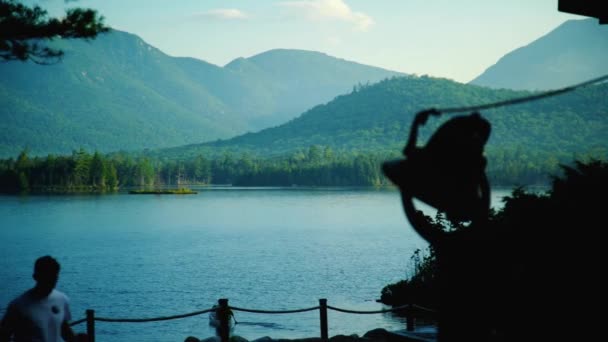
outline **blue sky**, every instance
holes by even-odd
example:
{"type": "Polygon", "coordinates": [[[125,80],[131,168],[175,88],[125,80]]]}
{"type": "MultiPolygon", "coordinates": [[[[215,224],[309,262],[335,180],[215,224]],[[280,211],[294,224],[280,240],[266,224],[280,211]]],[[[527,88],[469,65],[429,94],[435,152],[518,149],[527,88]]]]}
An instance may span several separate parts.
{"type": "Polygon", "coordinates": [[[557,12],[557,0],[280,0],[83,0],[78,1],[40,0],[39,4],[54,14],[61,13],[64,6],[77,6],[97,9],[105,18],[107,25],[136,34],[152,45],[173,56],[189,56],[222,66],[238,57],[247,57],[275,48],[290,48],[320,51],[336,57],[407,73],[449,78],[461,82],[468,82],[494,63],[505,54],[529,43],[547,33],[568,19],[584,19],[584,17],[557,12]]]}

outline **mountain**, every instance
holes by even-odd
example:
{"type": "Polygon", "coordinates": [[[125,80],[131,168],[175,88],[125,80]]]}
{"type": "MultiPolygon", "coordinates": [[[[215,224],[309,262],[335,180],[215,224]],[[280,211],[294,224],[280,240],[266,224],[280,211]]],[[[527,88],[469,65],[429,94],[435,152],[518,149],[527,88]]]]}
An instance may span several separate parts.
{"type": "Polygon", "coordinates": [[[598,25],[597,19],[586,19],[582,20],[568,20],[544,36],[523,47],[517,49],[504,56],[496,63],[470,82],[470,84],[499,88],[523,90],[543,90],[560,88],[608,74],[608,25],[598,25]]]}
{"type": "MultiPolygon", "coordinates": [[[[326,104],[317,106],[285,124],[226,140],[154,151],[158,155],[171,158],[189,158],[199,154],[206,155],[245,152],[263,156],[273,156],[297,152],[315,145],[328,146],[337,151],[382,152],[399,153],[409,134],[409,127],[416,112],[428,108],[441,108],[477,105],[532,95],[533,92],[490,88],[463,84],[439,78],[407,76],[388,79],[373,85],[359,87],[349,94],[340,96],[326,104]]],[[[608,130],[608,82],[599,85],[532,102],[483,111],[482,113],[492,124],[492,132],[488,147],[489,151],[508,151],[524,155],[528,153],[547,153],[547,155],[571,157],[575,154],[593,151],[608,155],[608,142],[605,134],[608,130]]],[[[436,127],[451,115],[447,114],[438,119],[432,117],[422,131],[419,141],[424,141],[436,127]]]]}
{"type": "Polygon", "coordinates": [[[317,104],[326,103],[338,95],[350,92],[355,85],[373,83],[392,76],[402,76],[402,74],[341,59],[335,58],[319,52],[296,50],[277,49],[262,53],[246,59],[239,58],[227,64],[225,68],[239,75],[248,84],[254,84],[255,96],[250,96],[246,103],[241,102],[238,108],[241,113],[250,111],[258,113],[253,121],[255,130],[284,123],[317,104]]]}
{"type": "MultiPolygon", "coordinates": [[[[169,146],[230,136],[246,129],[227,105],[218,100],[176,63],[175,59],[165,54],[133,35],[118,31],[114,31],[89,42],[79,40],[61,41],[55,44],[66,52],[62,62],[51,65],[38,65],[33,63],[11,62],[0,64],[0,104],[0,129],[3,133],[0,142],[0,155],[13,155],[28,145],[32,153],[64,153],[80,147],[105,151],[121,149],[139,149],[150,147],[169,146]]],[[[199,67],[212,69],[217,67],[200,62],[199,67]]]]}
{"type": "Polygon", "coordinates": [[[346,61],[317,52],[294,50],[273,50],[248,58],[237,59],[223,67],[192,58],[172,57],[148,44],[135,35],[115,30],[92,41],[65,40],[52,43],[66,52],[62,62],[51,65],[16,62],[0,63],[0,144],[0,157],[15,156],[22,148],[29,147],[32,154],[68,153],[81,147],[89,150],[110,151],[166,147],[225,138],[287,121],[314,105],[328,101],[337,95],[348,92],[359,83],[375,82],[399,73],[346,61]]]}

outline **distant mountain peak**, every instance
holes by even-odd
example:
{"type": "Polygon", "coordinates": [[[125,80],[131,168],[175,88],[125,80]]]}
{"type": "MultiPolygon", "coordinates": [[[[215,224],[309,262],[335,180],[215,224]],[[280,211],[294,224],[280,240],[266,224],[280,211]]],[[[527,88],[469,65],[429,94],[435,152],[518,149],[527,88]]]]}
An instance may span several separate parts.
{"type": "Polygon", "coordinates": [[[239,57],[234,59],[228,63],[224,66],[225,69],[240,70],[245,66],[250,64],[250,63],[247,58],[241,57],[239,57]]]}
{"type": "Polygon", "coordinates": [[[379,67],[372,66],[363,64],[350,60],[330,55],[324,52],[314,50],[275,48],[247,57],[238,57],[224,66],[227,68],[233,68],[238,65],[242,65],[246,62],[257,64],[259,66],[263,66],[270,63],[274,63],[282,61],[288,61],[292,64],[296,62],[302,62],[307,63],[311,61],[315,61],[324,62],[331,61],[335,63],[348,63],[352,65],[358,65],[367,68],[390,71],[379,67]]]}
{"type": "Polygon", "coordinates": [[[608,66],[606,62],[608,54],[608,26],[598,24],[596,19],[567,20],[550,32],[527,45],[514,50],[508,53],[470,82],[472,84],[497,88],[504,88],[520,90],[542,90],[559,88],[600,76],[608,73],[608,66]]]}
{"type": "Polygon", "coordinates": [[[253,56],[252,57],[268,54],[287,53],[297,53],[312,54],[316,54],[327,55],[326,53],[314,50],[299,49],[281,48],[275,48],[260,53],[253,56]]]}

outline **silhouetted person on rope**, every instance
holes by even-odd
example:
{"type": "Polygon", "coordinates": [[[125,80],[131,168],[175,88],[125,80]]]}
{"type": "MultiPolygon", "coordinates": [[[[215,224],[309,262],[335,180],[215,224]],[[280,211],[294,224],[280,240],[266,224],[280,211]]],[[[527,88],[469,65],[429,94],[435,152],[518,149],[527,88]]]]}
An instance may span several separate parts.
{"type": "Polygon", "coordinates": [[[0,342],[10,341],[12,337],[16,341],[34,341],[38,342],[75,341],[75,336],[69,324],[71,317],[68,298],[65,294],[55,289],[59,277],[60,265],[52,256],[44,256],[37,259],[35,263],[33,277],[36,282],[35,286],[12,301],[9,305],[0,325],[0,342]]]}
{"type": "Polygon", "coordinates": [[[439,115],[438,111],[431,110],[418,113],[411,128],[409,140],[404,150],[406,159],[384,163],[383,169],[388,178],[399,187],[405,214],[413,227],[435,250],[438,265],[439,301],[439,341],[487,341],[493,339],[495,320],[494,288],[496,277],[492,246],[494,237],[487,226],[490,203],[490,189],[485,173],[486,160],[483,156],[483,148],[490,135],[491,125],[477,113],[452,118],[439,127],[423,148],[416,147],[418,127],[428,120],[429,115],[439,115]],[[467,227],[461,224],[459,229],[447,232],[440,226],[431,222],[425,215],[414,207],[414,197],[444,213],[449,221],[458,223],[471,222],[467,227]]]}

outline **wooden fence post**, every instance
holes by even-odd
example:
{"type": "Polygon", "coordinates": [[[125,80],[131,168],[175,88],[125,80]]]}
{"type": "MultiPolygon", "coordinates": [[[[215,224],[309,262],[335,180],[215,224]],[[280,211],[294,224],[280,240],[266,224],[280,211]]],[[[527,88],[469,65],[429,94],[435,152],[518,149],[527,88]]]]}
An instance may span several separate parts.
{"type": "Polygon", "coordinates": [[[409,331],[414,331],[415,329],[415,324],[414,307],[412,304],[409,304],[406,315],[406,330],[409,331]]]}
{"type": "Polygon", "coordinates": [[[94,310],[90,309],[87,309],[86,312],[87,335],[88,342],[95,342],[95,314],[94,310]]]}
{"type": "Polygon", "coordinates": [[[230,328],[231,312],[228,306],[228,299],[224,298],[218,300],[219,308],[216,315],[220,322],[218,329],[219,336],[222,342],[228,342],[229,340],[230,328]]]}
{"type": "Polygon", "coordinates": [[[327,299],[319,299],[320,313],[320,321],[321,339],[325,341],[329,340],[328,339],[328,328],[327,307],[327,299]]]}

